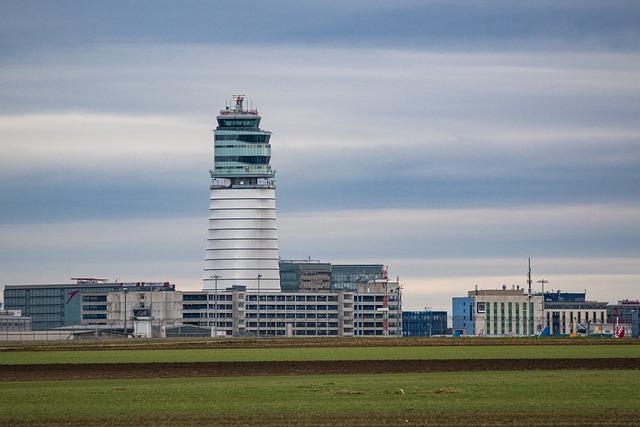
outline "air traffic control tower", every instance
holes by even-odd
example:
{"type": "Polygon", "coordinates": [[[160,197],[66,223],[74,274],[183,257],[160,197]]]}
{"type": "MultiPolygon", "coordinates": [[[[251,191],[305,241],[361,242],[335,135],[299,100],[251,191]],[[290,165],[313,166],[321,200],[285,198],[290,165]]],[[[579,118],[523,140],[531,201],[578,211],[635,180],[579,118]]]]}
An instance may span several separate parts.
{"type": "Polygon", "coordinates": [[[212,184],[210,188],[210,211],[205,266],[204,289],[223,289],[236,285],[245,286],[249,289],[280,289],[275,202],[275,172],[269,164],[271,155],[270,132],[259,129],[261,118],[256,109],[245,109],[243,95],[236,95],[229,107],[224,108],[217,117],[217,127],[214,131],[214,167],[211,171],[212,184]]]}

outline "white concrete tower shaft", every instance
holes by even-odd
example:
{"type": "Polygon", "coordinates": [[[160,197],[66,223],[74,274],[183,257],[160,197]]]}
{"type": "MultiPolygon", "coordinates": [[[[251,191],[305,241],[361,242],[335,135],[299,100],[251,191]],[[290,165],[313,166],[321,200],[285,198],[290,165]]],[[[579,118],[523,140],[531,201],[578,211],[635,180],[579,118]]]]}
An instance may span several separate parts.
{"type": "Polygon", "coordinates": [[[214,131],[214,167],[211,171],[212,182],[210,196],[210,211],[206,255],[204,289],[223,289],[234,285],[245,286],[249,289],[280,289],[280,282],[278,260],[275,189],[275,172],[269,164],[271,155],[270,132],[259,129],[260,118],[256,110],[246,110],[243,105],[244,95],[234,96],[232,106],[222,110],[217,118],[217,127],[214,131]]]}

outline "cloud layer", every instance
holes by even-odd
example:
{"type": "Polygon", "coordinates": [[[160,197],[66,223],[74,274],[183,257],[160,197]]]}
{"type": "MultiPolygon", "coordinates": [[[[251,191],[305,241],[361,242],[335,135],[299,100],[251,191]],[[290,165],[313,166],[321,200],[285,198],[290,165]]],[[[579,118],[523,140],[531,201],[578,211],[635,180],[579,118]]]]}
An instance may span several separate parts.
{"type": "Polygon", "coordinates": [[[526,257],[534,256],[539,273],[562,289],[586,288],[599,298],[636,297],[640,246],[640,59],[639,8],[635,2],[512,2],[281,2],[274,6],[258,2],[214,8],[210,2],[93,3],[27,1],[0,5],[0,272],[0,283],[60,281],[77,274],[117,276],[134,280],[175,280],[180,287],[197,288],[201,280],[214,117],[231,93],[246,93],[263,113],[263,126],[273,131],[273,163],[277,171],[281,255],[287,259],[308,256],[339,262],[383,262],[406,281],[407,307],[446,306],[449,296],[475,286],[521,283],[526,257]]]}

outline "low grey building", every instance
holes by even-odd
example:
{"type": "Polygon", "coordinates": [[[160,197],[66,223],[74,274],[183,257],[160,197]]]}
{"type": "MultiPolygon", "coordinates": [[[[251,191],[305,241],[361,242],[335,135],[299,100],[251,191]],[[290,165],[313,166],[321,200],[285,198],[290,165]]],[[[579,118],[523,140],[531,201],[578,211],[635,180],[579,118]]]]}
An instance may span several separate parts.
{"type": "Polygon", "coordinates": [[[280,292],[276,290],[248,291],[243,287],[235,287],[216,292],[209,291],[183,292],[182,323],[186,324],[211,328],[213,336],[353,336],[354,332],[354,298],[352,293],[342,293],[280,292]]]}
{"type": "Polygon", "coordinates": [[[32,321],[31,317],[27,316],[23,316],[21,310],[0,310],[0,332],[13,332],[32,331],[32,321]]]}

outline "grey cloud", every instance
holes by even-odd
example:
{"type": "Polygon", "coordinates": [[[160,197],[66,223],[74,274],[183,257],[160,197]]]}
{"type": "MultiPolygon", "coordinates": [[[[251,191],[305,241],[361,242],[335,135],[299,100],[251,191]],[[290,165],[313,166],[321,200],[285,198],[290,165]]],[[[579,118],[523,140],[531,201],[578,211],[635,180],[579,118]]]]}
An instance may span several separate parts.
{"type": "MultiPolygon", "coordinates": [[[[144,214],[133,199],[148,198],[161,202],[161,187],[169,194],[183,194],[186,188],[204,187],[211,160],[210,131],[216,111],[234,87],[251,95],[264,114],[264,126],[274,131],[273,164],[279,169],[280,207],[286,210],[321,206],[323,199],[340,208],[377,205],[388,206],[506,205],[516,203],[580,203],[637,199],[640,176],[637,114],[640,110],[640,91],[636,77],[640,62],[636,54],[443,54],[378,50],[353,51],[337,49],[226,48],[199,46],[135,45],[63,50],[41,55],[30,55],[2,68],[0,89],[6,116],[0,124],[6,155],[1,174],[20,169],[20,176],[47,174],[43,189],[55,187],[52,176],[72,176],[82,197],[94,200],[85,182],[99,181],[106,194],[123,192],[132,196],[132,213],[144,214]],[[86,117],[82,127],[65,115],[70,110],[70,117],[86,117]],[[15,114],[24,110],[41,115],[20,117],[15,114]],[[130,190],[119,184],[127,176],[130,190]]],[[[4,185],[4,196],[18,211],[25,206],[16,200],[34,189],[26,181],[21,185],[4,185]]],[[[171,204],[179,215],[195,213],[198,207],[177,200],[171,204]]],[[[77,197],[62,190],[61,199],[77,197]]]]}
{"type": "Polygon", "coordinates": [[[371,259],[390,258],[413,258],[417,254],[426,259],[458,257],[478,258],[486,254],[496,257],[519,256],[544,256],[565,257],[575,253],[584,256],[621,256],[625,254],[637,256],[640,245],[640,212],[635,206],[595,205],[574,206],[534,206],[511,208],[423,209],[364,209],[348,211],[324,211],[284,215],[281,224],[281,252],[284,257],[293,257],[305,244],[321,258],[350,258],[359,256],[371,259]]]}
{"type": "MultiPolygon", "coordinates": [[[[334,211],[302,214],[282,214],[279,218],[281,254],[284,258],[310,256],[335,262],[378,262],[388,264],[393,276],[399,275],[404,283],[407,309],[431,306],[447,309],[452,294],[465,292],[476,284],[486,288],[509,284],[523,284],[527,257],[533,256],[535,276],[552,280],[552,288],[570,290],[589,288],[591,294],[605,300],[634,296],[635,285],[640,278],[638,254],[635,250],[623,251],[619,243],[610,239],[623,231],[637,242],[640,236],[637,226],[640,213],[639,207],[617,206],[577,206],[569,208],[418,210],[334,211]],[[582,239],[578,247],[569,247],[567,241],[575,241],[576,235],[582,239]],[[606,236],[597,230],[607,230],[606,236]]],[[[65,281],[73,275],[82,274],[121,278],[125,280],[171,280],[184,289],[198,289],[201,285],[205,239],[206,216],[151,218],[1,225],[0,267],[2,284],[12,283],[65,281]]]]}
{"type": "MultiPolygon", "coordinates": [[[[0,20],[0,101],[0,183],[3,281],[48,281],[79,272],[178,281],[183,287],[198,288],[201,274],[206,216],[213,118],[231,92],[247,92],[264,115],[263,125],[273,131],[273,162],[277,169],[282,256],[389,262],[395,274],[407,277],[409,290],[419,303],[441,296],[448,285],[463,291],[474,279],[473,268],[465,272],[441,259],[494,259],[476,267],[485,287],[520,276],[502,265],[505,257],[580,257],[598,263],[604,258],[636,259],[640,245],[637,208],[640,191],[639,127],[637,121],[640,105],[637,4],[621,3],[561,2],[515,6],[511,3],[487,2],[462,10],[447,3],[408,3],[399,10],[396,2],[325,7],[321,3],[291,4],[285,17],[278,11],[264,13],[261,27],[248,18],[240,35],[214,21],[232,22],[238,11],[222,7],[212,20],[207,2],[198,15],[179,6],[160,7],[136,28],[128,24],[147,8],[142,2],[132,10],[109,5],[96,10],[89,4],[3,3],[0,20]],[[190,23],[189,31],[159,32],[157,21],[190,23]],[[485,30],[472,20],[470,12],[490,23],[485,30]],[[199,26],[191,14],[207,21],[207,35],[199,26]],[[372,33],[384,28],[393,35],[385,39],[372,33]],[[277,18],[290,25],[268,25],[277,18]],[[417,261],[410,265],[397,261],[409,258],[417,261]],[[348,26],[359,15],[361,24],[348,26]]],[[[619,289],[633,291],[634,274],[627,265],[602,268],[619,289]]],[[[597,283],[593,271],[580,277],[578,266],[555,272],[557,281],[597,283]]]]}
{"type": "Polygon", "coordinates": [[[63,1],[25,1],[3,3],[0,21],[2,47],[9,52],[32,47],[88,44],[106,42],[144,42],[211,43],[269,45],[277,44],[347,46],[391,46],[395,48],[504,49],[540,48],[545,49],[637,49],[639,45],[638,21],[640,10],[634,1],[609,1],[605,3],[585,0],[562,1],[512,2],[503,0],[466,2],[438,1],[368,1],[346,2],[279,1],[266,3],[258,1],[221,4],[204,1],[188,1],[177,3],[170,1],[113,1],[106,3],[63,1]]]}

